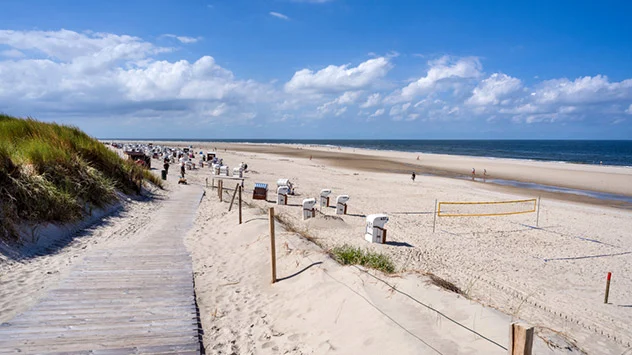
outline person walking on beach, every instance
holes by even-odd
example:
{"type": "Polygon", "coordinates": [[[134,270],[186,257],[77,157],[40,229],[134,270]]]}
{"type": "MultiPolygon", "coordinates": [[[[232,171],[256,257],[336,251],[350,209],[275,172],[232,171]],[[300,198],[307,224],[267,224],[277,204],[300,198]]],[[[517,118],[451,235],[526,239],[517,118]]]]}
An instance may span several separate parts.
{"type": "Polygon", "coordinates": [[[472,168],[472,179],[474,182],[475,178],[475,168],[472,168]]]}
{"type": "Polygon", "coordinates": [[[484,182],[486,182],[487,174],[486,168],[485,170],[484,168],[484,172],[483,176],[484,182]]]}
{"type": "Polygon", "coordinates": [[[185,164],[183,161],[181,164],[181,177],[184,178],[185,176],[185,164]]]}
{"type": "Polygon", "coordinates": [[[412,174],[411,178],[414,183],[416,176],[415,172],[412,172],[412,174]]]}
{"type": "Polygon", "coordinates": [[[163,166],[163,167],[165,171],[165,174],[168,174],[168,170],[170,166],[169,162],[166,159],[163,166]]]}

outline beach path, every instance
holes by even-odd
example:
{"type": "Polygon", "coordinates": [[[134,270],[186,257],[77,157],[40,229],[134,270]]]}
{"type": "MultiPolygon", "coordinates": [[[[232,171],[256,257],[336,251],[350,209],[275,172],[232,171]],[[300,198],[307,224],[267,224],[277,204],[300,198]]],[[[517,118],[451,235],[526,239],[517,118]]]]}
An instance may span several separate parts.
{"type": "Polygon", "coordinates": [[[55,287],[31,309],[0,325],[0,354],[20,353],[25,354],[100,354],[165,353],[196,354],[200,352],[198,319],[194,293],[191,257],[184,245],[183,240],[188,230],[192,227],[198,206],[204,191],[197,186],[175,186],[162,208],[156,211],[148,228],[141,230],[136,238],[124,247],[96,250],[88,255],[70,271],[69,275],[55,287]]]}

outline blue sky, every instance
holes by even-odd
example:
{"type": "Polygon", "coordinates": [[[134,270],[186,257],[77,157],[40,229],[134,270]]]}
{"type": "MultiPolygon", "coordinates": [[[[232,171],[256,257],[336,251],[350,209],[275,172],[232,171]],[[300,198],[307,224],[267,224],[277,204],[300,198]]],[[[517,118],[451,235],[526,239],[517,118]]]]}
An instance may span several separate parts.
{"type": "Polygon", "coordinates": [[[616,139],[632,139],[632,4],[628,1],[477,1],[295,0],[159,1],[50,1],[2,0],[0,15],[0,112],[76,125],[97,137],[143,138],[431,138],[616,139]]]}

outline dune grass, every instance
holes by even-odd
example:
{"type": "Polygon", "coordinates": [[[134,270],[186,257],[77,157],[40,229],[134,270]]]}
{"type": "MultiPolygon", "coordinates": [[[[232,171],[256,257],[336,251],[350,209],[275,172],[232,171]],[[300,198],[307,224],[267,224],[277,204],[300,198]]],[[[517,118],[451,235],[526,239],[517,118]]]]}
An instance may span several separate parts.
{"type": "Polygon", "coordinates": [[[390,274],[395,272],[395,268],[394,264],[388,255],[373,252],[345,244],[344,245],[335,247],[329,251],[335,260],[344,265],[360,265],[381,271],[385,273],[390,274]]]}
{"type": "Polygon", "coordinates": [[[161,180],[150,172],[122,159],[100,142],[74,127],[42,122],[32,119],[22,119],[0,114],[0,238],[9,240],[17,238],[16,226],[22,223],[63,223],[77,221],[93,208],[103,207],[115,201],[117,190],[128,194],[139,193],[141,184],[147,181],[161,187],[161,180]]]}

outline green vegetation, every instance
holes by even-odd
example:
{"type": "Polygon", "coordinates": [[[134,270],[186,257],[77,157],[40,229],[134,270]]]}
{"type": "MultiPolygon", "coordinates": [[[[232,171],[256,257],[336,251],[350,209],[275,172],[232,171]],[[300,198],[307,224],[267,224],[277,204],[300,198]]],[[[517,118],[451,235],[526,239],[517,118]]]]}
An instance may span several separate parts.
{"type": "Polygon", "coordinates": [[[330,252],[334,259],[344,265],[354,265],[356,264],[381,271],[385,273],[395,273],[395,267],[389,256],[382,254],[356,248],[346,244],[342,246],[333,247],[330,252]]]}
{"type": "Polygon", "coordinates": [[[0,238],[16,240],[17,234],[15,227],[21,223],[65,223],[79,220],[94,207],[103,207],[115,201],[117,190],[127,194],[139,193],[141,184],[147,181],[161,187],[161,180],[150,172],[122,159],[115,153],[77,128],[27,119],[16,118],[0,114],[0,238]]]}

